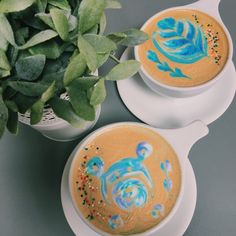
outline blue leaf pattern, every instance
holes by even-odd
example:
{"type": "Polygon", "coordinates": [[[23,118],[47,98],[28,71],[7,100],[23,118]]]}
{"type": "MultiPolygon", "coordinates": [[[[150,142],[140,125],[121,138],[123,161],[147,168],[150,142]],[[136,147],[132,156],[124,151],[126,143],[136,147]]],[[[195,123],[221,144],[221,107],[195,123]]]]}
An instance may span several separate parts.
{"type": "Polygon", "coordinates": [[[164,173],[166,177],[163,182],[163,185],[167,192],[170,192],[173,186],[173,183],[169,176],[169,172],[173,171],[172,170],[172,166],[171,164],[167,159],[166,161],[161,163],[160,166],[161,169],[164,173]]]}
{"type": "Polygon", "coordinates": [[[183,33],[184,29],[184,25],[182,21],[178,21],[180,22],[177,22],[177,28],[176,26],[177,30],[177,35],[181,36],[183,33]]]}
{"type": "Polygon", "coordinates": [[[147,52],[147,58],[151,61],[156,63],[160,63],[160,61],[156,53],[150,50],[147,52]]]}
{"type": "Polygon", "coordinates": [[[182,72],[179,68],[175,68],[174,72],[171,72],[170,76],[171,75],[173,77],[178,77],[189,78],[187,76],[182,73],[182,72]]]}
{"type": "Polygon", "coordinates": [[[204,32],[200,26],[187,20],[182,20],[177,21],[173,18],[165,18],[157,23],[158,30],[155,32],[153,32],[152,39],[154,46],[165,56],[170,60],[178,63],[189,64],[196,62],[208,55],[208,47],[204,32]],[[161,40],[156,38],[157,36],[161,37],[161,40]]]}
{"type": "Polygon", "coordinates": [[[172,69],[167,62],[161,62],[158,57],[158,56],[154,51],[150,50],[148,50],[147,53],[147,58],[151,61],[155,63],[158,69],[164,72],[170,72],[170,76],[172,76],[174,78],[190,78],[184,74],[179,68],[176,68],[172,69]]]}
{"type": "Polygon", "coordinates": [[[159,21],[157,24],[158,27],[163,30],[169,29],[173,29],[175,25],[176,22],[175,19],[171,18],[165,18],[165,20],[159,21]]]}

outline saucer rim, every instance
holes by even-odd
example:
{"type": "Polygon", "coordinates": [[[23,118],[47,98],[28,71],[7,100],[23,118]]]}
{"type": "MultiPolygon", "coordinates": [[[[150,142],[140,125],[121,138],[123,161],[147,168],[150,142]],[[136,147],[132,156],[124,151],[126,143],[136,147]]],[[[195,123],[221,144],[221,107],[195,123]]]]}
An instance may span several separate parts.
{"type": "MultiPolygon", "coordinates": [[[[231,61],[231,63],[228,69],[228,71],[226,71],[225,76],[228,76],[229,73],[231,73],[231,80],[235,79],[234,80],[233,84],[234,84],[231,88],[231,92],[226,94],[229,96],[225,96],[225,101],[227,100],[226,105],[218,106],[217,113],[216,111],[214,115],[209,112],[205,112],[203,117],[199,117],[197,118],[187,122],[184,123],[186,124],[171,126],[173,125],[156,125],[146,116],[142,116],[140,111],[138,111],[136,107],[136,109],[134,109],[134,105],[130,105],[130,103],[127,103],[126,94],[125,96],[126,93],[122,91],[125,83],[131,79],[135,76],[139,76],[145,86],[147,86],[140,75],[138,74],[124,80],[117,81],[116,84],[117,90],[120,97],[126,108],[137,118],[141,121],[147,124],[156,128],[172,129],[173,128],[181,128],[196,120],[201,120],[207,125],[208,125],[214,122],[222,116],[228,109],[232,103],[234,98],[236,94],[236,74],[235,67],[233,61],[231,61]],[[234,74],[229,70],[234,70],[235,72],[234,74]]],[[[174,101],[179,101],[193,98],[194,97],[199,97],[203,96],[216,86],[224,80],[220,81],[219,81],[213,86],[204,92],[195,96],[183,98],[176,98],[165,96],[166,95],[157,94],[157,100],[159,96],[163,99],[170,99],[174,101]]],[[[134,58],[129,54],[133,52],[131,48],[126,48],[120,58],[121,61],[134,58]]],[[[153,91],[148,87],[147,87],[152,93],[156,93],[153,91]]],[[[142,95],[139,94],[141,97],[142,95]]]]}

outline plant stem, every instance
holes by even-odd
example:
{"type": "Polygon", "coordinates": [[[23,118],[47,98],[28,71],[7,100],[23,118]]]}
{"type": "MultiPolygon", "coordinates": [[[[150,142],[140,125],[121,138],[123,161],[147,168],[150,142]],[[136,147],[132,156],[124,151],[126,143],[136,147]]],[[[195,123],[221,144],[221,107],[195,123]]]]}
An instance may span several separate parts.
{"type": "Polygon", "coordinates": [[[115,55],[110,54],[109,57],[114,61],[119,64],[121,63],[119,59],[114,56],[115,55]]]}

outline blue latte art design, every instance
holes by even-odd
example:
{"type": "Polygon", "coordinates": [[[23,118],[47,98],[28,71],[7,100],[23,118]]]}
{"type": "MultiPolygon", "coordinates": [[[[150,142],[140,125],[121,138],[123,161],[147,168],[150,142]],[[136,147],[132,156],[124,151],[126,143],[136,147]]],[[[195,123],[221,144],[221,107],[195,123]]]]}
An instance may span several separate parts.
{"type": "Polygon", "coordinates": [[[137,207],[141,207],[146,203],[147,199],[147,190],[143,184],[138,180],[134,179],[127,179],[125,180],[117,183],[113,189],[112,193],[114,202],[118,205],[121,209],[126,210],[133,207],[133,206],[137,207]]]}
{"type": "Polygon", "coordinates": [[[172,69],[167,62],[161,62],[157,55],[154,51],[150,50],[148,50],[147,53],[147,58],[151,61],[155,63],[158,69],[164,72],[169,72],[170,76],[176,78],[186,78],[191,79],[180,70],[182,69],[176,68],[172,69]]]}
{"type": "Polygon", "coordinates": [[[140,207],[144,205],[148,197],[148,192],[144,184],[136,179],[138,175],[142,175],[150,190],[152,196],[154,195],[154,191],[153,182],[151,177],[146,167],[144,166],[143,161],[147,158],[152,154],[152,146],[146,142],[142,142],[137,145],[136,150],[137,157],[131,157],[122,159],[110,166],[106,172],[104,172],[104,163],[101,157],[94,157],[87,163],[86,172],[91,175],[98,177],[100,181],[101,185],[101,193],[104,200],[108,203],[110,202],[107,191],[108,185],[114,185],[112,189],[113,199],[112,199],[121,209],[126,210],[133,206],[140,207]]]}
{"type": "Polygon", "coordinates": [[[185,64],[190,64],[194,63],[207,56],[208,56],[208,46],[206,38],[204,32],[200,26],[185,19],[177,21],[173,18],[165,18],[158,22],[157,21],[157,26],[158,30],[152,34],[152,41],[157,50],[158,50],[166,57],[170,60],[174,62],[185,64]],[[156,38],[157,36],[161,37],[161,40],[156,38]]]}
{"type": "Polygon", "coordinates": [[[152,211],[151,214],[153,218],[157,219],[161,216],[159,215],[164,216],[164,213],[165,209],[164,205],[160,204],[158,204],[154,206],[152,211]]]}
{"type": "Polygon", "coordinates": [[[104,162],[98,157],[94,157],[92,160],[88,161],[86,169],[86,173],[90,174],[91,175],[99,177],[102,174],[104,166],[104,162]]]}
{"type": "Polygon", "coordinates": [[[164,180],[163,185],[167,192],[170,192],[173,186],[173,183],[170,177],[169,176],[169,172],[173,171],[172,170],[172,166],[171,164],[167,159],[166,161],[161,163],[160,166],[161,169],[164,173],[166,177],[164,180]]]}
{"type": "Polygon", "coordinates": [[[114,229],[114,230],[118,228],[122,228],[124,225],[124,223],[122,219],[119,215],[115,215],[111,216],[111,217],[108,222],[109,226],[113,229],[114,229]]]}

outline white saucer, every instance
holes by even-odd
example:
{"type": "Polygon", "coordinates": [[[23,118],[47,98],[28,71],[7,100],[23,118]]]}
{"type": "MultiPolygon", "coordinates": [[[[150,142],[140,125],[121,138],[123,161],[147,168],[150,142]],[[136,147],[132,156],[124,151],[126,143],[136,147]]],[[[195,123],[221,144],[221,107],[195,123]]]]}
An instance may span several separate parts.
{"type": "MultiPolygon", "coordinates": [[[[197,191],[195,175],[189,160],[186,163],[186,176],[189,176],[186,179],[186,190],[181,204],[176,214],[172,219],[170,223],[168,228],[165,227],[159,230],[160,233],[155,236],[182,236],[187,229],[192,219],[196,204],[197,196],[197,191]]],[[[69,191],[68,180],[68,176],[71,163],[77,148],[76,148],[70,156],[65,167],[62,178],[61,187],[61,201],[65,216],[71,228],[75,235],[80,236],[100,236],[88,227],[81,219],[76,212],[71,199],[69,191]]]]}
{"type": "MultiPolygon", "coordinates": [[[[124,103],[131,112],[138,118],[149,125],[160,128],[177,128],[185,126],[196,120],[201,120],[206,124],[210,124],[222,115],[227,109],[232,102],[235,95],[236,87],[236,74],[234,65],[232,61],[232,65],[227,73],[226,71],[225,79],[220,81],[213,87],[201,94],[193,97],[185,98],[171,98],[156,94],[144,83],[139,74],[137,74],[129,79],[118,81],[117,85],[119,93],[124,103]]],[[[121,57],[121,61],[134,58],[132,49],[127,49],[121,57]]]]}

